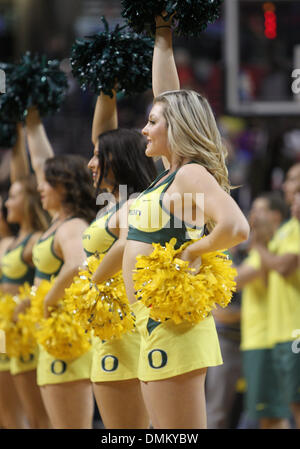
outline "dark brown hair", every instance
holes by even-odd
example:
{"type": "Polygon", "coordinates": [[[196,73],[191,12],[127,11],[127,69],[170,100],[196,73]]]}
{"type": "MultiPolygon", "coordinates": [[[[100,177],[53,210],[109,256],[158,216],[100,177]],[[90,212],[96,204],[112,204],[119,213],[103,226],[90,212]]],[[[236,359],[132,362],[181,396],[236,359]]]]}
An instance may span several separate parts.
{"type": "Polygon", "coordinates": [[[87,167],[88,162],[84,157],[77,155],[71,155],[58,155],[46,160],[44,170],[46,180],[52,187],[56,188],[60,186],[63,187],[64,191],[63,205],[67,208],[74,217],[85,219],[86,221],[91,222],[96,216],[96,209],[95,192],[92,183],[92,177],[90,172],[87,167]]]}
{"type": "Polygon", "coordinates": [[[111,169],[115,180],[113,188],[113,193],[115,193],[121,184],[127,186],[129,196],[134,193],[139,193],[143,191],[147,188],[157,175],[156,169],[152,158],[146,157],[145,152],[147,143],[145,137],[139,131],[123,128],[120,128],[103,133],[99,137],[99,156],[100,178],[98,184],[98,192],[100,188],[102,181],[107,175],[109,169],[111,169]]]}

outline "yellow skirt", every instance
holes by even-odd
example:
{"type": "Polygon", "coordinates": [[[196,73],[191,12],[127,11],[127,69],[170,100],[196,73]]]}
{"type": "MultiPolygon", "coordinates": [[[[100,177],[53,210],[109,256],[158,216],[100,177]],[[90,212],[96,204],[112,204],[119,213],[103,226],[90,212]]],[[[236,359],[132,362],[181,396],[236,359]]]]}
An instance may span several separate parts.
{"type": "Polygon", "coordinates": [[[91,375],[91,382],[102,382],[124,380],[133,379],[138,377],[138,369],[140,346],[140,334],[136,331],[131,333],[126,334],[120,339],[102,342],[98,337],[93,337],[93,357],[91,375]]]}
{"type": "Polygon", "coordinates": [[[14,375],[29,371],[34,370],[37,368],[38,353],[38,347],[37,347],[34,353],[30,354],[26,357],[13,357],[11,358],[10,371],[12,375],[14,375]]]}
{"type": "Polygon", "coordinates": [[[0,353],[0,372],[9,371],[10,371],[10,363],[11,361],[9,357],[4,353],[0,353]]]}
{"type": "Polygon", "coordinates": [[[173,377],[195,370],[211,366],[221,365],[223,362],[220,349],[218,337],[213,316],[210,315],[198,324],[193,324],[186,322],[180,324],[176,324],[170,320],[163,322],[157,322],[149,317],[150,311],[142,302],[138,301],[130,306],[136,316],[136,321],[137,329],[141,337],[138,378],[143,381],[149,381],[160,380],[173,377]]]}
{"type": "Polygon", "coordinates": [[[89,351],[80,357],[74,360],[68,361],[57,359],[46,352],[46,350],[39,344],[39,354],[37,368],[37,384],[41,386],[49,384],[56,384],[79,380],[86,379],[90,379],[91,372],[92,350],[89,351]]]}

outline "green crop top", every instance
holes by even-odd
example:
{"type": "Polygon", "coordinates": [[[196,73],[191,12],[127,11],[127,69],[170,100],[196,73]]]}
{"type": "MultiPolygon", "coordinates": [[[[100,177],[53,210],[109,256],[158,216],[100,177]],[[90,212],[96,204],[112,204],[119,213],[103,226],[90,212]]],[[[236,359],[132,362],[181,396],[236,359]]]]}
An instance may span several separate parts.
{"type": "Polygon", "coordinates": [[[83,246],[87,256],[90,256],[97,252],[100,254],[105,253],[109,250],[116,241],[119,238],[109,230],[108,223],[111,218],[118,210],[125,201],[122,201],[113,206],[105,213],[101,215],[93,221],[83,234],[83,246]]]}
{"type": "Polygon", "coordinates": [[[32,236],[32,233],[25,237],[17,246],[11,249],[8,248],[1,261],[1,268],[2,274],[1,279],[1,283],[11,283],[21,285],[27,282],[31,284],[33,283],[35,269],[26,262],[24,260],[23,255],[26,245],[32,236]]]}
{"type": "Polygon", "coordinates": [[[204,235],[204,226],[199,228],[195,226],[189,225],[164,208],[162,201],[165,193],[174,180],[176,174],[179,169],[172,173],[161,183],[157,182],[167,174],[168,170],[165,171],[158,176],[149,187],[134,200],[129,210],[129,215],[128,219],[129,225],[129,229],[127,239],[139,241],[151,244],[156,243],[163,245],[175,237],[177,240],[175,248],[179,248],[183,243],[192,239],[198,239],[204,235]]]}

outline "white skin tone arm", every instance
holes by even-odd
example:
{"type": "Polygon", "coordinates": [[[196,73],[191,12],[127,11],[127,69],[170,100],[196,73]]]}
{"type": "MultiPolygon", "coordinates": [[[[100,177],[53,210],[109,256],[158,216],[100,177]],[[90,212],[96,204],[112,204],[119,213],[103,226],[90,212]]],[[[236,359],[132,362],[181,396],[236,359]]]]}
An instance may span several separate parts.
{"type": "Polygon", "coordinates": [[[17,137],[16,143],[12,150],[12,155],[10,163],[10,178],[11,184],[15,182],[19,179],[30,174],[30,170],[28,158],[26,153],[25,138],[25,133],[22,124],[18,123],[16,127],[17,137]]]}
{"type": "MultiPolygon", "coordinates": [[[[158,28],[156,32],[152,66],[152,87],[154,98],[166,91],[175,90],[180,90],[180,84],[176,66],[173,52],[172,39],[172,30],[169,28],[158,28]]],[[[156,17],[156,26],[165,26],[170,24],[171,22],[166,23],[161,17],[156,17]]]]}
{"type": "Polygon", "coordinates": [[[101,283],[108,279],[118,272],[122,269],[122,265],[123,255],[127,239],[128,229],[128,211],[130,204],[132,200],[128,200],[119,210],[118,216],[119,230],[119,239],[115,242],[111,248],[106,254],[102,261],[93,275],[92,279],[94,282],[101,283]],[[120,223],[122,224],[120,227],[120,223]]]}
{"type": "Polygon", "coordinates": [[[78,273],[79,268],[83,263],[85,259],[85,254],[82,245],[82,235],[87,227],[87,223],[83,219],[76,218],[64,223],[58,230],[56,236],[57,245],[59,250],[59,255],[64,261],[63,265],[55,281],[53,286],[45,298],[44,303],[44,316],[48,317],[52,311],[48,311],[48,307],[54,307],[63,296],[65,288],[70,286],[74,278],[78,273]]]}
{"type": "MultiPolygon", "coordinates": [[[[12,151],[12,156],[10,164],[10,180],[12,184],[17,181],[23,177],[29,175],[30,173],[29,161],[26,153],[25,138],[25,132],[22,124],[18,122],[17,127],[17,140],[15,145],[12,151]]],[[[35,233],[31,238],[24,251],[23,257],[25,262],[32,266],[32,249],[35,243],[40,236],[40,233],[35,233]]],[[[24,312],[27,307],[30,306],[30,300],[28,299],[23,301],[14,311],[13,320],[16,322],[20,312],[24,312]]]]}
{"type": "MultiPolygon", "coordinates": [[[[168,28],[159,28],[156,32],[152,69],[153,89],[154,97],[167,90],[178,90],[180,86],[172,48],[172,31],[168,28]]],[[[122,267],[122,259],[127,237],[128,227],[121,227],[118,240],[108,252],[96,271],[93,276],[94,281],[100,283],[117,273],[122,267]]],[[[99,134],[109,129],[113,129],[117,127],[116,107],[113,108],[115,101],[106,96],[102,95],[98,99],[95,111],[93,126],[93,143],[96,144],[96,140],[99,134]],[[103,124],[107,126],[103,130],[103,124]]],[[[126,220],[124,212],[127,208],[125,203],[119,212],[122,220],[126,220]]],[[[164,25],[168,25],[161,17],[157,17],[156,22],[157,26],[164,25]]],[[[170,167],[167,159],[163,157],[163,161],[166,168],[170,167]]]]}
{"type": "Polygon", "coordinates": [[[118,125],[118,121],[116,99],[116,93],[117,92],[113,91],[113,98],[110,98],[109,96],[102,93],[98,96],[95,108],[92,127],[92,141],[95,146],[98,140],[99,135],[107,131],[117,129],[118,125]]]}
{"type": "MultiPolygon", "coordinates": [[[[172,30],[169,28],[158,28],[156,31],[152,67],[152,83],[153,95],[155,97],[166,91],[177,90],[181,89],[177,70],[174,57],[172,41],[172,30]]],[[[159,16],[156,19],[156,26],[163,26],[170,25],[171,21],[167,23],[159,16]]],[[[169,169],[170,165],[166,157],[162,156],[162,159],[165,169],[169,169]]]]}
{"type": "Polygon", "coordinates": [[[43,180],[44,174],[44,165],[46,160],[54,156],[54,152],[52,147],[49,141],[38,111],[36,108],[30,108],[27,115],[26,120],[26,125],[27,137],[32,166],[35,172],[37,179],[38,183],[43,180]]]}
{"type": "Polygon", "coordinates": [[[176,185],[179,192],[183,198],[184,192],[191,192],[194,204],[198,207],[196,200],[196,194],[200,192],[204,195],[204,209],[203,212],[206,223],[211,218],[216,224],[213,230],[209,235],[187,247],[181,254],[181,259],[192,261],[204,253],[231,248],[248,239],[249,235],[249,225],[245,217],[236,203],[219,185],[213,176],[202,166],[194,164],[182,167],[176,177],[176,185]]]}

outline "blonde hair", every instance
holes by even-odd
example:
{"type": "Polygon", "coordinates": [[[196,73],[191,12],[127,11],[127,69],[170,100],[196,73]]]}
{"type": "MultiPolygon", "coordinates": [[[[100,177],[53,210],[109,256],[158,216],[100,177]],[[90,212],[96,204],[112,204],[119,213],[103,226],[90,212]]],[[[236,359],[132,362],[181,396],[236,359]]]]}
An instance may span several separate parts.
{"type": "MultiPolygon", "coordinates": [[[[164,105],[163,115],[167,123],[168,139],[171,151],[180,158],[188,158],[196,161],[208,170],[208,171],[216,180],[223,190],[229,193],[232,187],[228,178],[228,171],[226,165],[227,149],[220,135],[213,112],[206,98],[195,92],[190,90],[167,91],[155,98],[153,103],[160,103],[164,105]]],[[[207,226],[210,231],[213,227],[214,223],[208,221],[207,226]]]]}
{"type": "Polygon", "coordinates": [[[227,156],[227,149],[222,139],[215,120],[214,115],[208,102],[204,97],[194,91],[186,90],[173,91],[165,92],[155,98],[154,103],[161,103],[165,106],[163,113],[167,123],[168,133],[168,140],[170,145],[171,151],[181,158],[189,158],[197,161],[208,170],[226,192],[229,192],[231,188],[228,177],[228,172],[225,161],[227,156]]]}

